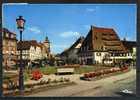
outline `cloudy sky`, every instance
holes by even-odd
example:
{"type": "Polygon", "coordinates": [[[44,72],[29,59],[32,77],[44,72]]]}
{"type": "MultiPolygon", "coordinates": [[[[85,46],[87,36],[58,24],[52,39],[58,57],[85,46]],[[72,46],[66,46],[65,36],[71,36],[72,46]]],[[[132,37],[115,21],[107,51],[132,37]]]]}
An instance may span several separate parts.
{"type": "Polygon", "coordinates": [[[26,40],[30,40],[34,39],[40,42],[40,41],[44,41],[46,35],[49,39],[51,43],[51,49],[52,53],[60,53],[65,49],[69,47],[70,45],[74,43],[74,41],[81,36],[86,36],[89,30],[91,25],[93,25],[99,27],[113,28],[118,34],[121,39],[125,37],[129,40],[136,40],[136,5],[132,4],[4,4],[2,9],[3,13],[3,27],[4,27],[17,34],[17,38],[19,38],[19,33],[16,27],[16,18],[20,15],[21,15],[25,18],[26,22],[25,26],[25,30],[23,34],[23,39],[26,40]]]}

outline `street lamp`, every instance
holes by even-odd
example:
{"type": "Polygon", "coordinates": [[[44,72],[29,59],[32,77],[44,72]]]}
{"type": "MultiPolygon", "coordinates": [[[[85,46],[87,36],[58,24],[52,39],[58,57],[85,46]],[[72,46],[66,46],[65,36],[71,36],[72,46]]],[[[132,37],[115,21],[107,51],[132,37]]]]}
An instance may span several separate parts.
{"type": "Polygon", "coordinates": [[[20,32],[20,41],[21,45],[20,46],[20,64],[19,77],[19,86],[20,94],[23,95],[24,93],[24,82],[23,69],[23,65],[22,61],[23,63],[22,58],[22,32],[24,31],[24,27],[25,21],[22,17],[23,16],[19,16],[19,17],[17,20],[16,18],[17,28],[20,32]]]}

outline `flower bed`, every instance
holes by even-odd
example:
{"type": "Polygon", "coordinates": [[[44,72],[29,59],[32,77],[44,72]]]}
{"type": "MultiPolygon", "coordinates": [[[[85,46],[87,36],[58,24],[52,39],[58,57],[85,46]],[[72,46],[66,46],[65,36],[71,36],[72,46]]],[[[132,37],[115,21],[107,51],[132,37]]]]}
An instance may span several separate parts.
{"type": "Polygon", "coordinates": [[[94,72],[85,73],[83,77],[84,79],[88,80],[93,79],[99,77],[106,76],[120,72],[123,72],[121,73],[126,72],[130,69],[127,67],[120,67],[122,68],[117,67],[115,68],[106,69],[94,72]]]}
{"type": "MultiPolygon", "coordinates": [[[[56,88],[62,86],[72,85],[75,84],[72,80],[71,82],[69,78],[65,78],[61,77],[61,78],[57,80],[55,79],[53,80],[49,78],[50,79],[44,80],[43,79],[38,82],[39,83],[25,84],[24,88],[25,86],[25,95],[26,93],[30,94],[34,92],[43,91],[46,87],[47,89],[56,88]]],[[[5,96],[9,96],[13,95],[12,96],[20,94],[19,93],[19,92],[18,88],[17,88],[13,90],[10,89],[9,91],[8,87],[5,92],[4,90],[4,94],[5,96]]]]}
{"type": "Polygon", "coordinates": [[[32,78],[30,79],[36,80],[40,80],[38,79],[42,78],[43,75],[42,74],[40,70],[34,70],[32,73],[32,78]]]}

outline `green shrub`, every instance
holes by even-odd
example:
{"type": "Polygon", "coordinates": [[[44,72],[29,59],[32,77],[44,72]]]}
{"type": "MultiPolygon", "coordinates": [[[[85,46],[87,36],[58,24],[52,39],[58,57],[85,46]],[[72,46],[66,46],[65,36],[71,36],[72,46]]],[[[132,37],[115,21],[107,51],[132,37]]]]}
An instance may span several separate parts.
{"type": "Polygon", "coordinates": [[[30,75],[26,72],[24,72],[24,81],[26,81],[30,79],[30,75]]]}

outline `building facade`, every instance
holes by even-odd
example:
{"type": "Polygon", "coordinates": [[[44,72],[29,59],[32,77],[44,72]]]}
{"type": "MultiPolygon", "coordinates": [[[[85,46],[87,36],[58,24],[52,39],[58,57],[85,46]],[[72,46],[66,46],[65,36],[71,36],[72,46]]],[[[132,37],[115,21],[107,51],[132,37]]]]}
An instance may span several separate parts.
{"type": "Polygon", "coordinates": [[[41,42],[42,48],[42,54],[43,58],[50,58],[50,54],[51,56],[50,51],[51,53],[50,46],[50,42],[47,36],[46,36],[45,40],[42,44],[41,42]]]}
{"type": "Polygon", "coordinates": [[[11,66],[16,65],[17,57],[16,53],[17,51],[17,43],[16,34],[12,32],[11,33],[8,29],[4,28],[2,30],[2,39],[3,39],[2,43],[3,41],[2,46],[3,61],[3,66],[5,66],[6,68],[13,67],[11,66]]]}
{"type": "Polygon", "coordinates": [[[129,41],[125,39],[123,40],[122,41],[123,45],[124,43],[125,49],[126,47],[128,51],[129,51],[127,55],[126,56],[126,57],[130,63],[132,63],[135,67],[136,63],[136,51],[137,45],[136,41],[129,41]]]}
{"type": "Polygon", "coordinates": [[[79,60],[81,64],[114,64],[123,60],[128,57],[133,57],[129,55],[127,57],[125,56],[130,53],[129,52],[127,48],[124,45],[117,34],[114,29],[110,28],[106,28],[91,26],[91,28],[88,34],[83,42],[81,47],[78,53],[79,56],[79,60]]]}
{"type": "Polygon", "coordinates": [[[22,59],[25,61],[26,65],[29,61],[30,62],[37,60],[41,60],[46,58],[50,56],[47,56],[50,54],[50,50],[48,49],[50,49],[48,45],[49,45],[49,44],[48,40],[46,43],[46,39],[42,44],[41,42],[39,43],[35,40],[31,40],[27,41],[22,41],[22,43],[20,42],[17,43],[17,51],[18,59],[20,59],[20,49],[22,49],[22,59]]]}
{"type": "Polygon", "coordinates": [[[32,40],[30,41],[22,41],[22,43],[20,42],[17,43],[17,51],[18,59],[20,59],[20,49],[22,49],[22,58],[25,62],[32,61],[37,59],[41,59],[42,55],[41,50],[42,52],[41,48],[42,49],[40,45],[38,44],[36,40],[32,40]]]}
{"type": "Polygon", "coordinates": [[[77,39],[73,44],[74,45],[69,46],[71,47],[67,49],[60,54],[61,59],[66,63],[69,64],[78,64],[79,63],[78,54],[77,54],[81,46],[83,41],[84,41],[84,37],[81,37],[77,39]]]}

